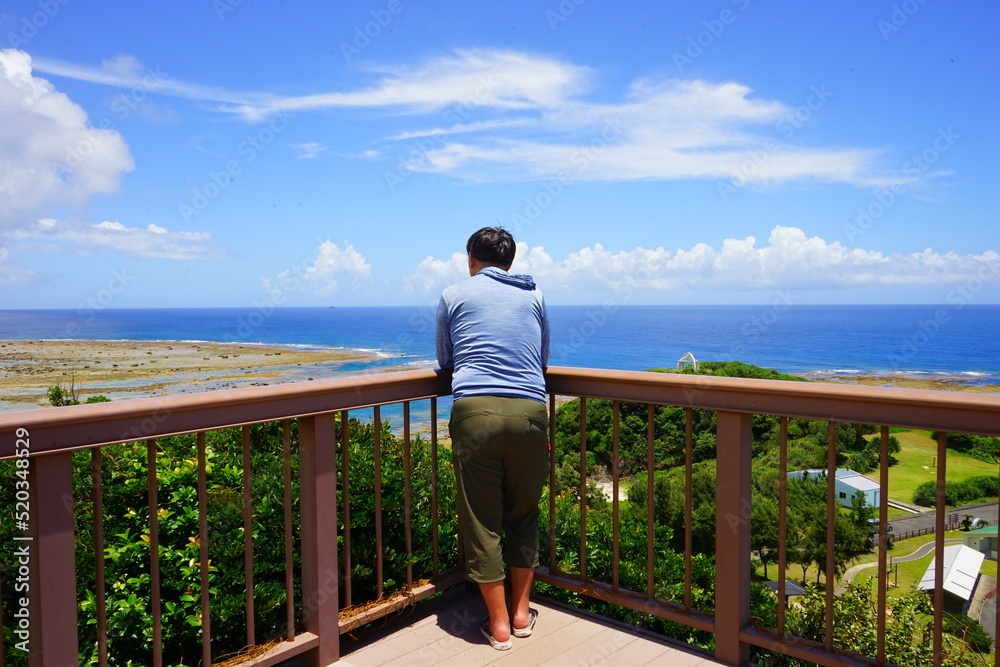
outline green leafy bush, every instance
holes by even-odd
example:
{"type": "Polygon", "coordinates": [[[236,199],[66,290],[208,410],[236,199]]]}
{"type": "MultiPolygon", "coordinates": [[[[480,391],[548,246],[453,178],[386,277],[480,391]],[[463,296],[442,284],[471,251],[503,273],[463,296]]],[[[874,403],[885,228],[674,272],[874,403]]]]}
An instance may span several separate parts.
{"type": "MultiPolygon", "coordinates": [[[[110,665],[151,665],[152,630],[149,509],[145,442],[104,447],[101,451],[105,583],[110,665]]],[[[196,437],[192,435],[157,440],[156,459],[160,587],[164,665],[196,665],[200,661],[202,632],[196,437]]],[[[458,558],[454,479],[448,449],[438,451],[439,511],[431,512],[432,451],[429,443],[417,437],[409,444],[412,473],[412,556],[407,555],[405,545],[403,463],[405,445],[384,420],[380,431],[384,584],[386,594],[399,590],[406,582],[406,565],[412,565],[414,581],[431,575],[431,518],[437,516],[441,569],[452,566],[458,558]]],[[[206,432],[208,542],[212,648],[216,656],[237,651],[246,645],[244,551],[242,434],[240,428],[206,432]]],[[[250,427],[255,626],[257,644],[265,642],[285,631],[286,589],[284,535],[285,509],[282,427],[279,422],[250,427]]],[[[376,599],[373,425],[353,419],[348,422],[351,498],[352,601],[356,604],[376,599]]],[[[81,665],[96,664],[95,543],[90,451],[73,455],[81,665]]],[[[294,591],[297,606],[302,607],[299,554],[298,432],[294,420],[291,424],[292,504],[294,591]]],[[[0,598],[13,600],[14,557],[0,551],[0,598]]],[[[13,507],[13,462],[0,462],[0,506],[13,507]]],[[[4,625],[5,664],[21,667],[20,657],[11,651],[11,624],[4,625]]],[[[13,521],[0,522],[0,542],[13,544],[13,521]]],[[[338,536],[342,544],[345,528],[338,503],[338,536]]],[[[343,488],[338,469],[338,490],[343,488]]]]}
{"type": "MultiPolygon", "coordinates": [[[[945,499],[946,505],[951,506],[966,504],[983,499],[998,497],[998,485],[1000,478],[989,476],[977,476],[958,481],[947,481],[945,487],[945,499]]],[[[930,480],[919,485],[913,495],[913,503],[930,508],[936,505],[937,483],[930,480]]]]}
{"type": "MultiPolygon", "coordinates": [[[[947,448],[963,453],[988,463],[995,463],[1000,456],[1000,438],[976,435],[956,433],[948,433],[947,438],[947,448]]],[[[934,431],[931,435],[935,440],[938,436],[938,432],[934,431]]]]}
{"type": "Polygon", "coordinates": [[[988,653],[992,646],[992,641],[980,622],[964,614],[958,614],[946,613],[943,618],[943,628],[945,632],[956,637],[978,653],[988,653]]]}

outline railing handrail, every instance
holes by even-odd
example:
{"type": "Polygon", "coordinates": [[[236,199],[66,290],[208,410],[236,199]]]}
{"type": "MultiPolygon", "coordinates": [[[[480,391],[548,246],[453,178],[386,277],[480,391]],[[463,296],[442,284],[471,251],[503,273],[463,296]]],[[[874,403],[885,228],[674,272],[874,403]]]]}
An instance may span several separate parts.
{"type": "MultiPolygon", "coordinates": [[[[450,394],[450,373],[426,369],[182,395],[0,414],[0,458],[14,457],[20,430],[30,432],[31,476],[32,536],[37,542],[32,604],[38,624],[40,646],[59,647],[43,665],[73,662],[76,643],[64,641],[65,629],[77,625],[75,579],[65,573],[74,571],[75,536],[73,498],[73,450],[300,417],[299,440],[303,605],[310,609],[304,630],[321,665],[334,661],[339,653],[339,597],[337,463],[334,446],[339,433],[334,413],[392,403],[406,403],[450,394]]],[[[1000,436],[1000,395],[981,394],[579,368],[551,367],[545,375],[549,394],[715,410],[717,435],[716,542],[716,597],[714,619],[684,609],[688,625],[711,627],[716,637],[716,658],[727,664],[745,664],[751,644],[827,665],[844,664],[832,640],[832,589],[828,590],[826,643],[805,646],[792,639],[773,644],[752,625],[750,614],[750,538],[752,415],[765,414],[842,422],[857,422],[1000,436]]],[[[651,612],[666,618],[680,611],[652,601],[652,542],[647,542],[647,596],[651,612]]],[[[944,470],[938,472],[938,531],[944,528],[944,470]]],[[[653,466],[653,408],[647,411],[648,466],[653,466]]],[[[548,571],[550,583],[575,590],[559,572],[548,571]]],[[[829,424],[829,467],[833,467],[835,429],[829,424]]],[[[881,460],[888,460],[888,430],[883,428],[881,460]]],[[[833,543],[833,509],[828,508],[828,545],[833,543]]],[[[591,587],[582,555],[579,582],[591,587]]],[[[943,609],[943,587],[935,590],[935,606],[943,609]]],[[[653,508],[652,475],[647,488],[647,508],[653,508]]],[[[586,530],[581,521],[581,555],[586,553],[586,530]]],[[[946,437],[938,438],[939,457],[944,460],[946,437]]],[[[827,576],[832,578],[833,562],[828,549],[827,576]]],[[[586,428],[581,435],[581,453],[586,453],[586,428]]],[[[829,502],[833,508],[834,487],[828,484],[829,502]]],[[[938,636],[942,617],[935,617],[938,636]]],[[[937,581],[944,579],[939,562],[937,581]]],[[[581,462],[581,483],[587,478],[581,462]]],[[[692,452],[689,427],[687,451],[692,452]]]]}
{"type": "MultiPolygon", "coordinates": [[[[3,437],[22,428],[30,430],[32,455],[278,420],[354,408],[450,394],[450,373],[430,369],[344,377],[327,380],[291,383],[65,407],[55,410],[31,410],[0,413],[0,459],[14,457],[14,438],[3,437]]],[[[567,367],[549,367],[546,373],[548,393],[648,402],[653,389],[657,403],[735,412],[781,414],[796,417],[888,425],[1000,436],[1000,395],[836,384],[737,378],[567,367]]]]}
{"type": "Polygon", "coordinates": [[[32,455],[176,435],[209,429],[217,429],[287,419],[375,405],[450,394],[450,374],[431,369],[344,377],[328,380],[290,383],[150,398],[142,398],[48,409],[0,413],[0,460],[14,456],[14,438],[5,436],[15,434],[19,428],[30,431],[32,455]]]}
{"type": "Polygon", "coordinates": [[[651,387],[656,389],[656,402],[675,406],[757,414],[776,414],[794,417],[885,425],[1000,436],[1000,395],[964,392],[865,386],[820,382],[805,382],[582,368],[550,367],[546,373],[547,391],[551,393],[641,402],[649,402],[651,387]]]}

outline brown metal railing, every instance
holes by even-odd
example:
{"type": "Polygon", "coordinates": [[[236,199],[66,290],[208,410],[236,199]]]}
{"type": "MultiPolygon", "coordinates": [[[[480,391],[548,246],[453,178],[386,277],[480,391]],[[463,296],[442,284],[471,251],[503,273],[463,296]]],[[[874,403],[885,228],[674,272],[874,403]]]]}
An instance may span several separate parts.
{"type": "MultiPolygon", "coordinates": [[[[212,492],[205,435],[223,429],[240,426],[235,457],[242,460],[242,479],[235,503],[241,508],[246,643],[252,647],[260,638],[256,622],[254,516],[251,424],[280,422],[284,513],[285,621],[278,645],[255,664],[273,664],[302,653],[324,665],[337,658],[340,634],[462,581],[452,552],[443,557],[439,549],[437,468],[433,473],[433,574],[417,583],[408,557],[412,554],[409,442],[411,401],[429,399],[436,410],[436,396],[448,393],[448,378],[421,372],[322,383],[241,390],[7,414],[0,418],[0,458],[10,458],[19,432],[30,442],[31,531],[26,540],[32,545],[30,650],[43,665],[76,664],[78,657],[73,478],[73,453],[91,448],[94,551],[95,614],[98,665],[114,664],[116,658],[108,656],[108,638],[117,628],[108,626],[104,497],[102,466],[104,447],[130,441],[143,442],[150,553],[148,574],[151,594],[147,605],[152,621],[149,664],[163,664],[160,521],[157,473],[157,444],[167,437],[193,433],[195,442],[189,458],[197,460],[197,509],[195,605],[200,606],[201,664],[220,659],[218,649],[213,653],[213,584],[216,570],[209,507],[212,492]],[[375,447],[376,600],[352,601],[351,503],[347,428],[343,427],[354,414],[371,416],[375,447]],[[385,586],[380,467],[381,405],[402,404],[406,486],[404,514],[406,566],[404,585],[385,586]],[[293,537],[291,419],[298,420],[298,486],[300,547],[296,551],[293,537]],[[343,548],[338,549],[337,487],[343,492],[343,548]],[[362,603],[363,611],[341,614],[341,585],[346,606],[362,603]],[[342,454],[341,484],[337,479],[336,444],[342,454]],[[295,579],[301,579],[301,599],[295,600],[295,579]],[[297,554],[301,567],[292,567],[297,554]]],[[[438,452],[436,430],[431,433],[433,456],[438,452]]],[[[10,600],[3,600],[4,607],[15,609],[10,600]]],[[[421,577],[430,568],[421,565],[421,577]]]]}
{"type": "MultiPolygon", "coordinates": [[[[877,641],[876,655],[864,656],[834,643],[834,602],[833,517],[839,507],[832,474],[827,479],[827,506],[825,634],[821,642],[808,641],[786,634],[784,605],[777,604],[777,628],[759,628],[750,617],[750,522],[751,416],[757,414],[779,416],[779,509],[778,600],[785,600],[787,465],[788,418],[801,418],[827,421],[828,467],[836,469],[836,424],[842,422],[880,425],[880,488],[888,489],[888,430],[890,426],[936,430],[941,434],[938,441],[936,554],[942,554],[945,519],[945,445],[948,431],[1000,436],[1000,396],[788,382],[561,368],[548,370],[548,390],[554,394],[581,398],[581,431],[586,431],[586,399],[597,398],[613,400],[613,549],[614,569],[610,583],[558,572],[551,549],[549,568],[540,568],[538,578],[547,583],[715,634],[715,659],[734,665],[745,664],[752,646],[820,665],[885,664],[887,579],[885,561],[888,492],[882,491],[877,514],[880,518],[877,641]],[[617,562],[619,517],[617,505],[618,425],[619,403],[628,401],[648,404],[647,441],[653,440],[652,410],[655,405],[687,407],[685,435],[685,573],[683,605],[651,597],[648,579],[645,591],[629,591],[619,587],[617,562]],[[714,615],[691,609],[691,507],[690,427],[692,409],[714,410],[717,418],[716,576],[714,615]]],[[[933,631],[934,665],[942,664],[943,558],[936,558],[933,631]]],[[[653,475],[647,475],[646,507],[653,504],[653,475]]],[[[587,553],[586,532],[581,519],[581,553],[587,553]]],[[[646,470],[654,470],[652,446],[647,453],[646,470]]],[[[581,432],[581,459],[585,456],[586,438],[581,432]]],[[[647,529],[651,535],[653,524],[648,518],[647,529]]],[[[647,555],[647,575],[651,558],[647,555]]]]}
{"type": "MultiPolygon", "coordinates": [[[[288,625],[284,641],[261,664],[272,664],[305,653],[318,665],[337,660],[341,633],[461,581],[462,570],[442,569],[438,549],[437,397],[449,394],[448,378],[427,370],[372,376],[42,410],[0,415],[0,458],[13,458],[18,433],[30,433],[31,539],[31,645],[41,665],[73,664],[77,659],[77,605],[74,521],[72,451],[92,447],[95,535],[101,535],[101,447],[128,441],[146,441],[151,548],[150,582],[155,592],[161,572],[157,559],[157,487],[155,467],[157,439],[195,432],[198,452],[199,546],[204,664],[211,661],[209,529],[207,525],[205,435],[208,431],[268,422],[282,422],[286,510],[284,536],[288,625]],[[409,589],[410,594],[346,619],[340,619],[340,598],[353,605],[351,586],[351,493],[346,428],[349,412],[374,407],[375,456],[381,457],[379,406],[403,404],[405,441],[409,442],[409,402],[425,399],[431,402],[432,580],[409,589]],[[289,429],[289,419],[297,419],[301,599],[294,600],[289,429]],[[338,549],[338,525],[343,526],[343,545],[338,549]],[[342,473],[338,505],[337,469],[342,473]],[[336,459],[336,443],[341,445],[341,461],[336,459]]],[[[833,587],[828,585],[825,641],[809,642],[787,635],[782,605],[778,605],[778,628],[757,628],[750,617],[751,418],[755,413],[780,416],[780,534],[783,539],[788,417],[827,420],[832,443],[837,421],[881,425],[881,481],[887,485],[888,426],[934,429],[939,432],[936,554],[943,549],[946,432],[1000,435],[1000,396],[551,367],[547,374],[554,426],[556,396],[581,397],[580,472],[582,490],[586,488],[586,401],[593,398],[613,400],[613,571],[610,582],[589,577],[585,490],[581,492],[579,571],[569,575],[558,571],[550,537],[550,565],[539,569],[538,580],[715,634],[715,659],[733,666],[746,663],[751,645],[822,665],[885,663],[885,611],[878,616],[878,650],[876,656],[858,656],[833,643],[833,587]],[[685,565],[683,602],[676,603],[655,597],[653,533],[654,408],[658,405],[685,407],[685,565]],[[647,404],[647,537],[645,591],[631,591],[620,586],[618,560],[619,412],[622,401],[647,404]],[[691,558],[692,411],[714,410],[717,424],[715,613],[692,608],[691,558]]],[[[248,640],[254,641],[253,553],[249,467],[245,462],[243,492],[248,640]]],[[[934,595],[935,664],[940,664],[942,651],[942,561],[939,557],[934,595]]],[[[406,551],[411,554],[409,448],[404,452],[407,486],[405,493],[406,551]]],[[[381,516],[376,516],[378,588],[382,592],[381,516]]],[[[779,548],[779,600],[784,598],[784,539],[779,548]]],[[[160,620],[155,614],[152,664],[158,664],[160,620]]],[[[881,566],[878,593],[880,609],[885,605],[885,569],[881,566]]],[[[886,526],[886,493],[879,506],[880,526],[886,526]]],[[[10,600],[3,599],[3,622],[11,623],[10,600]]],[[[832,554],[832,521],[828,513],[827,553],[832,554]]],[[[98,638],[116,630],[102,627],[102,611],[98,613],[98,638]]],[[[94,563],[99,589],[104,587],[101,562],[94,563]]],[[[831,514],[837,502],[829,486],[828,499],[831,514]]],[[[827,581],[832,581],[833,563],[827,556],[827,581]]],[[[381,505],[380,484],[375,484],[375,500],[381,505]]],[[[555,520],[554,506],[549,506],[550,528],[555,520]]]]}

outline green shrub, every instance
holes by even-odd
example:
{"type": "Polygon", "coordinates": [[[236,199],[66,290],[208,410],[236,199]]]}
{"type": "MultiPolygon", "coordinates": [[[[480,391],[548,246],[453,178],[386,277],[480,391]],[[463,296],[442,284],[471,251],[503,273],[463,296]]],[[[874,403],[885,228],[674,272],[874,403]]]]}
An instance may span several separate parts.
{"type": "MultiPolygon", "coordinates": [[[[995,463],[1000,456],[1000,438],[958,433],[948,433],[947,438],[947,447],[954,451],[964,453],[972,457],[988,463],[995,463]]],[[[937,440],[938,432],[931,432],[931,437],[937,440]]]]}
{"type": "Polygon", "coordinates": [[[965,642],[968,646],[978,653],[988,653],[992,645],[992,641],[980,622],[966,615],[946,613],[943,618],[943,628],[945,632],[954,636],[965,642]]]}
{"type": "MultiPolygon", "coordinates": [[[[998,486],[1000,479],[990,476],[976,476],[960,481],[947,481],[945,488],[945,501],[947,506],[953,506],[965,504],[987,498],[998,498],[998,486]]],[[[914,493],[912,501],[916,504],[927,507],[932,507],[936,504],[937,483],[933,481],[928,481],[919,485],[914,493]]]]}
{"type": "MultiPolygon", "coordinates": [[[[151,665],[152,632],[149,515],[145,442],[102,447],[101,466],[106,606],[109,635],[109,665],[151,665]]],[[[194,665],[200,663],[202,631],[196,436],[186,435],[156,440],[156,460],[160,585],[164,665],[194,665]]],[[[241,428],[206,432],[206,472],[212,648],[216,656],[240,650],[246,642],[241,428]]],[[[286,598],[284,528],[285,515],[282,424],[270,423],[250,427],[253,517],[254,596],[256,641],[261,644],[284,631],[286,598]]],[[[412,557],[405,552],[403,441],[392,433],[386,420],[380,433],[384,591],[389,594],[405,586],[406,566],[412,564],[414,581],[430,576],[432,451],[429,443],[417,437],[409,444],[412,467],[412,557]]],[[[353,419],[348,422],[351,502],[352,603],[359,604],[377,598],[375,569],[373,425],[353,419]]],[[[90,451],[73,454],[80,665],[96,664],[95,543],[90,451]]],[[[457,556],[455,485],[448,449],[438,451],[439,507],[437,514],[441,570],[453,566],[457,556]]],[[[296,605],[302,606],[299,554],[298,432],[295,420],[291,423],[292,519],[296,605]]],[[[13,600],[16,562],[10,551],[0,551],[0,599],[13,600]]],[[[0,462],[0,506],[13,507],[15,461],[0,462]]],[[[11,652],[13,625],[5,623],[3,641],[8,650],[6,665],[22,666],[11,652]]],[[[13,521],[0,522],[0,543],[13,544],[13,521]]],[[[343,546],[343,518],[338,502],[338,538],[343,546]]],[[[338,465],[338,492],[343,488],[338,465]]]]}

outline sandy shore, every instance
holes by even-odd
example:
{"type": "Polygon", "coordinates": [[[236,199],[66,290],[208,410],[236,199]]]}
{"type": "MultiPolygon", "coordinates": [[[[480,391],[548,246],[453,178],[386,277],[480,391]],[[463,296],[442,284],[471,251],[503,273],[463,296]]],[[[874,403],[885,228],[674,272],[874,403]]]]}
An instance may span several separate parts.
{"type": "Polygon", "coordinates": [[[0,409],[12,410],[48,405],[47,390],[49,386],[74,387],[80,401],[97,394],[116,399],[194,392],[326,378],[344,373],[344,364],[350,362],[371,362],[380,358],[373,354],[327,349],[302,349],[297,347],[197,342],[123,341],[0,341],[0,409]]]}
{"type": "MultiPolygon", "coordinates": [[[[80,401],[97,394],[117,399],[185,393],[329,378],[349,372],[344,365],[353,362],[369,363],[380,359],[376,354],[332,349],[310,349],[287,346],[227,343],[153,341],[0,341],[0,410],[17,410],[48,405],[47,388],[58,385],[65,390],[73,387],[80,401]]],[[[858,375],[847,376],[817,372],[808,375],[815,380],[859,385],[993,393],[1000,393],[1000,385],[974,383],[959,375],[938,377],[858,375]]],[[[398,366],[378,366],[377,371],[400,370],[406,362],[402,360],[398,366]]],[[[372,368],[354,372],[373,372],[372,368]]]]}
{"type": "Polygon", "coordinates": [[[816,381],[873,386],[934,390],[957,391],[979,393],[1000,393],[1000,385],[972,383],[962,376],[948,376],[931,378],[925,377],[908,377],[869,375],[849,376],[832,376],[824,377],[817,374],[812,376],[816,381]]]}

